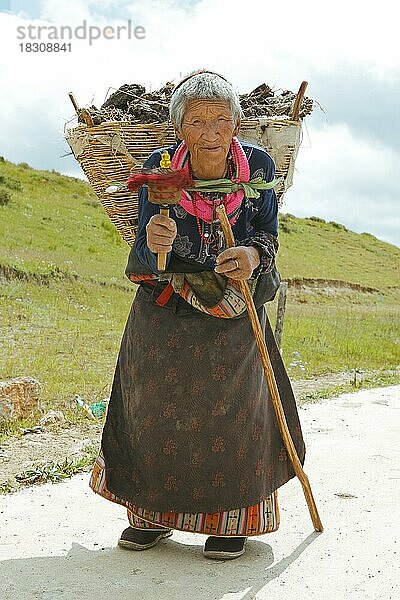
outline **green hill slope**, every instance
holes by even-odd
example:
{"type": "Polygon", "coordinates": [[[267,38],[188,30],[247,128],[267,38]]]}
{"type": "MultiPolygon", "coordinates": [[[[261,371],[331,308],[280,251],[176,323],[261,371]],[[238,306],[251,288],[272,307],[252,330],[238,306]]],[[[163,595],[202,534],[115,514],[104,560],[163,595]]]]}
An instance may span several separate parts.
{"type": "MultiPolygon", "coordinates": [[[[0,193],[10,194],[10,202],[1,207],[0,234],[2,241],[0,253],[0,263],[28,273],[77,275],[106,282],[124,278],[123,272],[129,248],[122,240],[96,198],[89,185],[81,180],[46,171],[37,171],[23,165],[18,166],[6,161],[0,163],[0,193]]],[[[286,278],[322,278],[343,280],[380,289],[399,284],[400,249],[380,240],[368,233],[359,234],[348,230],[342,225],[332,222],[327,223],[318,217],[298,218],[289,214],[279,214],[280,227],[279,232],[280,246],[277,263],[282,276],[286,278]]]]}
{"type": "Polygon", "coordinates": [[[0,235],[2,241],[0,253],[0,265],[12,267],[29,274],[70,276],[77,275],[86,278],[94,278],[101,281],[115,281],[122,270],[122,266],[126,259],[128,247],[121,239],[87,183],[81,180],[46,171],[36,171],[28,167],[14,165],[8,162],[0,162],[0,194],[9,194],[10,200],[6,205],[1,206],[0,235]]]}
{"type": "Polygon", "coordinates": [[[360,234],[349,230],[345,226],[335,222],[326,222],[318,217],[298,218],[290,214],[279,214],[279,234],[280,246],[277,263],[285,277],[322,278],[344,280],[350,282],[382,289],[400,284],[399,272],[400,258],[400,248],[383,241],[366,232],[360,234]]]}

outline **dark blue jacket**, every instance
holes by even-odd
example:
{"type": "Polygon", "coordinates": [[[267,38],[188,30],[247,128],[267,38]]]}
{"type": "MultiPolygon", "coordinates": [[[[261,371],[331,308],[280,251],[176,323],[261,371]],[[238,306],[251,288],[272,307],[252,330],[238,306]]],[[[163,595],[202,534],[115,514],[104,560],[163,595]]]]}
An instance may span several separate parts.
{"type": "MultiPolygon", "coordinates": [[[[261,262],[252,275],[256,275],[260,272],[269,272],[275,264],[274,260],[278,247],[278,208],[275,190],[262,190],[258,199],[243,198],[236,221],[232,227],[233,234],[237,245],[257,246],[261,252],[261,262]]],[[[170,217],[177,223],[177,236],[174,241],[172,252],[168,252],[166,271],[173,270],[174,256],[195,265],[197,270],[214,270],[216,257],[226,246],[221,247],[221,240],[216,236],[215,242],[209,245],[205,244],[199,234],[196,218],[179,205],[170,207],[170,217]]],[[[160,207],[147,201],[147,186],[142,186],[139,192],[138,228],[134,246],[131,250],[145,267],[157,275],[157,255],[148,248],[146,241],[146,226],[152,216],[159,212],[160,207]]],[[[260,176],[268,182],[275,177],[275,165],[273,159],[263,148],[247,143],[241,143],[249,162],[251,178],[260,176]]],[[[153,151],[144,164],[145,168],[158,167],[161,159],[161,154],[166,148],[172,158],[178,144],[153,151]]],[[[211,225],[201,220],[202,234],[211,231],[211,225]]],[[[128,274],[129,262],[126,272],[128,274]]]]}

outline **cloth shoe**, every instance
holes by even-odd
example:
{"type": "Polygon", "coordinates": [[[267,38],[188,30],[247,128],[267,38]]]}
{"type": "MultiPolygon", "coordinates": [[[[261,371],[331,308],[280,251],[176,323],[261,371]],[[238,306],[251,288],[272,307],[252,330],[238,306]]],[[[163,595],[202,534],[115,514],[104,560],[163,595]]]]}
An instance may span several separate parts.
{"type": "Polygon", "coordinates": [[[163,528],[141,529],[130,526],[122,532],[117,544],[121,547],[132,550],[142,550],[150,548],[154,546],[163,538],[170,537],[173,533],[171,529],[163,528]]]}
{"type": "Polygon", "coordinates": [[[219,560],[234,559],[244,554],[247,537],[231,536],[232,537],[216,536],[211,536],[207,538],[203,551],[203,555],[209,558],[219,560]]]}

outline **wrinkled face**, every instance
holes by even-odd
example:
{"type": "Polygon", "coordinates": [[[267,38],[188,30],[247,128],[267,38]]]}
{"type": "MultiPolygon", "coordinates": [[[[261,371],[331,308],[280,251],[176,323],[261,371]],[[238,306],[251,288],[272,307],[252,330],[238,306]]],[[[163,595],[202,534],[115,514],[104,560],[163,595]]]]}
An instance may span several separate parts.
{"type": "Polygon", "coordinates": [[[207,100],[193,100],[188,103],[181,128],[177,130],[179,137],[185,141],[191,156],[192,163],[200,166],[206,170],[226,161],[227,156],[233,136],[237,134],[239,127],[239,123],[234,123],[229,102],[222,100],[207,100]]]}

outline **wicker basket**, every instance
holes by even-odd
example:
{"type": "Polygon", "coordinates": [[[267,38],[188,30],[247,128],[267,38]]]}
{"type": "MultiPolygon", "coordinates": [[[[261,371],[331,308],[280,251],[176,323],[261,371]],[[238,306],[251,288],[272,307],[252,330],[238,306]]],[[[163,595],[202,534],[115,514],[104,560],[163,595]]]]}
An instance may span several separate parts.
{"type": "MultiPolygon", "coordinates": [[[[91,124],[89,114],[86,123],[65,129],[65,138],[108,215],[122,237],[129,245],[133,245],[137,229],[138,213],[138,194],[127,191],[105,192],[112,181],[126,181],[131,171],[140,167],[153,151],[164,146],[171,145],[176,142],[173,127],[169,123],[146,124],[133,124],[121,121],[107,121],[95,126],[91,124]]],[[[276,169],[276,176],[283,178],[275,190],[277,195],[279,208],[283,204],[283,193],[292,185],[294,166],[301,140],[301,122],[296,118],[307,83],[303,82],[297,96],[291,119],[264,117],[243,120],[238,136],[241,141],[250,142],[262,147],[274,158],[276,169]]]]}

